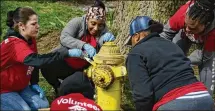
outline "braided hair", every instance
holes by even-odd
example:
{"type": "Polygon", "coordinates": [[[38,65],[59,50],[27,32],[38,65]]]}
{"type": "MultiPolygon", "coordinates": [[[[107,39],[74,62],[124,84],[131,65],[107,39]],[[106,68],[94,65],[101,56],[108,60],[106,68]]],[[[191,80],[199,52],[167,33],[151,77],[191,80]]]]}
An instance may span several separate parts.
{"type": "MultiPolygon", "coordinates": [[[[190,17],[188,18],[192,18],[194,20],[198,20],[199,22],[200,23],[206,25],[206,26],[210,24],[214,19],[214,13],[213,11],[215,7],[215,0],[195,0],[193,5],[191,6],[190,4],[190,8],[187,14],[190,17]]],[[[194,0],[191,0],[191,4],[192,2],[194,0]]]]}

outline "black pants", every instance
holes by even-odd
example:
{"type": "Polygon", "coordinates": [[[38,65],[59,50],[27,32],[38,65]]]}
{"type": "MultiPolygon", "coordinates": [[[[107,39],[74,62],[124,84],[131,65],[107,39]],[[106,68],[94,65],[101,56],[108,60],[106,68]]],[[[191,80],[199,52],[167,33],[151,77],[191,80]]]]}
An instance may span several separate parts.
{"type": "Polygon", "coordinates": [[[51,64],[45,68],[42,68],[41,71],[42,74],[49,84],[52,85],[55,90],[56,94],[56,96],[61,96],[66,95],[72,93],[80,93],[84,95],[86,97],[90,99],[93,99],[94,91],[94,86],[93,84],[83,72],[83,69],[75,70],[68,65],[65,61],[61,61],[51,64]],[[59,79],[63,80],[63,82],[60,82],[59,79]]]}

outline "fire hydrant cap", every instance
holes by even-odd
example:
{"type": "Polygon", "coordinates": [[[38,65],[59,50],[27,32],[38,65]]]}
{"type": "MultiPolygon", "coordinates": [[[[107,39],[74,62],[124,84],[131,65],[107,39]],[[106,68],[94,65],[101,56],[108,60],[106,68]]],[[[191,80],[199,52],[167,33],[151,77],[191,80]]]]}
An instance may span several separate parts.
{"type": "Polygon", "coordinates": [[[115,64],[119,64],[123,62],[124,60],[123,55],[121,55],[119,47],[113,42],[107,42],[105,43],[104,43],[99,52],[96,56],[93,57],[95,58],[93,58],[96,63],[103,64],[110,64],[114,65],[115,64]]]}

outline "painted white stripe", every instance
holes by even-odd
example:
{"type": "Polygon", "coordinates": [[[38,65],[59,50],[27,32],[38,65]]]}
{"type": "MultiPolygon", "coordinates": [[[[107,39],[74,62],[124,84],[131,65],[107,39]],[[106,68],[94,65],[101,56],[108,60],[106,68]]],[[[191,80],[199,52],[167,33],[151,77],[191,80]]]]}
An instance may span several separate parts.
{"type": "Polygon", "coordinates": [[[198,98],[208,96],[210,96],[209,92],[208,94],[204,94],[191,96],[182,96],[175,99],[186,99],[193,98],[191,99],[195,98],[198,98]]]}
{"type": "Polygon", "coordinates": [[[196,92],[192,92],[185,95],[195,95],[193,94],[197,95],[196,94],[208,93],[208,91],[200,91],[196,92]]]}

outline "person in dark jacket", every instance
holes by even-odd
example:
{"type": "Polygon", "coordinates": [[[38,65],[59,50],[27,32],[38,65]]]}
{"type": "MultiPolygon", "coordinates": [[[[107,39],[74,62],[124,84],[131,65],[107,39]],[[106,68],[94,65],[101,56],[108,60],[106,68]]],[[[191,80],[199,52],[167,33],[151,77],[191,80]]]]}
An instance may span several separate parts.
{"type": "Polygon", "coordinates": [[[188,57],[191,61],[191,64],[194,65],[198,66],[199,70],[200,77],[200,81],[204,83],[206,86],[210,94],[213,95],[215,82],[215,16],[215,0],[191,0],[186,3],[187,4],[182,5],[174,15],[170,18],[168,22],[164,27],[164,29],[160,36],[175,43],[183,50],[185,54],[187,54],[192,44],[195,44],[199,47],[193,51],[188,57]]]}
{"type": "MultiPolygon", "coordinates": [[[[88,10],[87,14],[81,17],[77,17],[70,20],[62,31],[60,37],[60,46],[59,46],[52,51],[53,52],[57,52],[61,50],[69,49],[73,48],[77,48],[84,51],[88,57],[92,59],[99,50],[103,43],[109,41],[113,41],[115,38],[112,33],[108,32],[106,24],[106,15],[105,6],[100,0],[96,0],[93,6],[91,6],[88,10]]],[[[80,58],[68,58],[55,64],[52,64],[48,67],[41,69],[41,71],[43,75],[50,85],[52,85],[55,90],[56,94],[56,96],[61,96],[66,95],[72,93],[81,93],[86,97],[92,99],[93,99],[94,91],[94,84],[89,81],[87,76],[83,72],[83,70],[87,68],[90,64],[85,60],[79,57],[80,58]]]]}
{"type": "Polygon", "coordinates": [[[137,111],[167,110],[212,110],[213,106],[213,100],[203,83],[198,81],[190,65],[190,60],[186,57],[181,49],[175,44],[160,37],[159,34],[163,30],[163,25],[153,20],[147,16],[138,16],[130,23],[130,36],[127,41],[128,41],[132,44],[132,48],[128,55],[126,62],[126,66],[127,70],[134,101],[137,111]]]}
{"type": "MultiPolygon", "coordinates": [[[[60,52],[50,53],[41,55],[37,53],[36,38],[38,34],[39,30],[38,17],[36,13],[30,8],[24,7],[20,7],[12,11],[8,12],[7,24],[10,28],[10,30],[7,34],[5,40],[2,41],[0,45],[0,64],[1,64],[0,68],[1,88],[0,86],[1,102],[1,110],[36,110],[40,108],[45,108],[49,107],[49,104],[42,89],[38,84],[39,78],[39,68],[43,68],[52,63],[62,60],[67,57],[74,57],[81,56],[73,53],[79,49],[63,50],[60,52]]],[[[80,49],[80,55],[82,52],[80,49]]]]}

